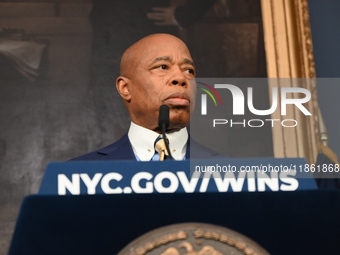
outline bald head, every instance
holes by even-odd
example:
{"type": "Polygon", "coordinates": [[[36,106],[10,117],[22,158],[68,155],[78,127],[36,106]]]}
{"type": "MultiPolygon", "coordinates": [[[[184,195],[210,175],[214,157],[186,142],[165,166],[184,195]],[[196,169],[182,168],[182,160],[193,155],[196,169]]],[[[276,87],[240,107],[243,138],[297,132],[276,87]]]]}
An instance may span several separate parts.
{"type": "Polygon", "coordinates": [[[155,47],[158,47],[163,44],[169,45],[170,44],[177,44],[182,46],[186,48],[189,53],[189,51],[184,42],[178,38],[172,35],[168,34],[153,34],[143,38],[135,43],[131,46],[123,53],[120,64],[120,75],[130,78],[135,74],[136,67],[141,63],[141,60],[145,59],[145,56],[149,55],[153,51],[155,47]]]}
{"type": "Polygon", "coordinates": [[[122,97],[131,117],[132,122],[148,129],[158,131],[158,119],[160,106],[164,104],[168,105],[170,109],[170,124],[169,129],[176,130],[183,128],[189,123],[190,115],[190,109],[194,107],[195,96],[196,86],[190,86],[191,79],[195,77],[195,67],[189,51],[186,45],[177,37],[167,34],[155,34],[146,37],[137,42],[127,49],[123,55],[121,61],[120,71],[121,75],[116,79],[116,86],[118,91],[122,97]]]}

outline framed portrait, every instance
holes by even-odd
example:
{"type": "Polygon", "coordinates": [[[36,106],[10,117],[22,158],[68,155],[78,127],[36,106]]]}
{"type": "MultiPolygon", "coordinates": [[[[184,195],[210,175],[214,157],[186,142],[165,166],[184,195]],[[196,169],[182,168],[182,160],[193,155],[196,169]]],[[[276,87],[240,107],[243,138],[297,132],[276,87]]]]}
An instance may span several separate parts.
{"type": "MultiPolygon", "coordinates": [[[[228,147],[214,148],[234,157],[305,157],[309,163],[314,163],[318,152],[319,134],[319,116],[315,76],[315,71],[307,0],[237,0],[213,1],[212,6],[198,19],[191,25],[179,31],[179,35],[188,45],[195,61],[199,77],[257,78],[268,78],[268,83],[256,87],[258,95],[254,100],[260,109],[268,109],[272,101],[272,89],[292,88],[303,87],[311,93],[311,99],[304,105],[312,115],[307,117],[296,107],[287,108],[287,113],[283,116],[280,111],[276,111],[269,116],[277,121],[292,120],[299,124],[292,128],[286,128],[281,125],[276,125],[269,128],[264,127],[260,129],[245,128],[241,130],[236,128],[227,130],[229,136],[224,143],[231,145],[228,147]]],[[[198,139],[206,145],[211,137],[199,135],[198,139]]],[[[232,109],[232,99],[226,102],[232,109]]],[[[219,141],[209,141],[213,144],[219,141]]],[[[231,111],[226,114],[231,115],[231,111]]]]}

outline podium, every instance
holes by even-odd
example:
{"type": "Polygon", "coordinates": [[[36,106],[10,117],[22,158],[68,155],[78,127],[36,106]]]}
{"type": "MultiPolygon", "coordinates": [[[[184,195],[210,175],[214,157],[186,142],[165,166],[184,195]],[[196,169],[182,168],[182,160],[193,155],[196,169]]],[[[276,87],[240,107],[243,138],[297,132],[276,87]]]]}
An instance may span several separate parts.
{"type": "MultiPolygon", "coordinates": [[[[116,254],[133,240],[151,230],[171,224],[190,222],[208,223],[222,226],[236,231],[252,239],[272,254],[336,254],[340,247],[340,192],[336,190],[312,190],[306,189],[292,192],[279,191],[275,192],[193,192],[136,194],[134,191],[129,194],[60,195],[46,194],[30,195],[23,201],[9,253],[10,255],[41,254],[116,254]]],[[[115,180],[111,185],[111,189],[115,190],[118,186],[115,180]]],[[[121,163],[128,164],[133,168],[135,163],[121,163]]],[[[150,168],[146,163],[144,170],[150,168]]],[[[98,166],[94,171],[99,172],[98,166]]]]}

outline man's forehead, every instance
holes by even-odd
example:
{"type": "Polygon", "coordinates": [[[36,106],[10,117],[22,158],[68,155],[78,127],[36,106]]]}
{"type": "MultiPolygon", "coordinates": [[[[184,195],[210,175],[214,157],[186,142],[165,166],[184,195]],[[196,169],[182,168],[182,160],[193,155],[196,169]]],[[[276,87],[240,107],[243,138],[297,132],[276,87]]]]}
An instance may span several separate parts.
{"type": "Polygon", "coordinates": [[[165,56],[169,56],[171,57],[175,55],[180,55],[186,58],[190,59],[191,57],[189,50],[184,42],[178,38],[173,36],[168,37],[167,35],[163,37],[163,36],[148,37],[136,44],[137,52],[139,51],[143,55],[148,55],[153,58],[165,56]]]}
{"type": "Polygon", "coordinates": [[[138,68],[141,64],[149,64],[155,61],[159,61],[163,58],[173,58],[194,66],[191,56],[190,52],[186,45],[183,41],[176,37],[168,34],[156,34],[145,37],[128,48],[124,53],[121,60],[121,75],[128,75],[134,68],[138,68]]]}
{"type": "MultiPolygon", "coordinates": [[[[151,64],[152,64],[162,61],[167,61],[172,62],[173,60],[174,59],[170,56],[160,56],[162,57],[157,57],[152,60],[151,64]]],[[[186,57],[183,57],[180,59],[183,63],[188,64],[194,66],[194,62],[190,59],[186,57]]]]}

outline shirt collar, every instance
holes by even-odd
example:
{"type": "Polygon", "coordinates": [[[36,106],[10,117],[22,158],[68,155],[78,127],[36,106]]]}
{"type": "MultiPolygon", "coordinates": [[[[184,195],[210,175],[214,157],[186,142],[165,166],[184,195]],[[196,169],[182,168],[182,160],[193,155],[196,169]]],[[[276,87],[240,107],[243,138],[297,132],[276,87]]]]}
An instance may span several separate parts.
{"type": "MultiPolygon", "coordinates": [[[[131,122],[131,124],[128,132],[128,136],[133,149],[135,155],[142,161],[150,161],[155,153],[154,144],[155,140],[159,137],[160,134],[131,122]]],[[[186,152],[186,148],[188,137],[188,133],[186,127],[178,131],[170,133],[167,133],[167,137],[169,142],[171,153],[175,160],[182,160],[185,156],[186,152]]]]}

